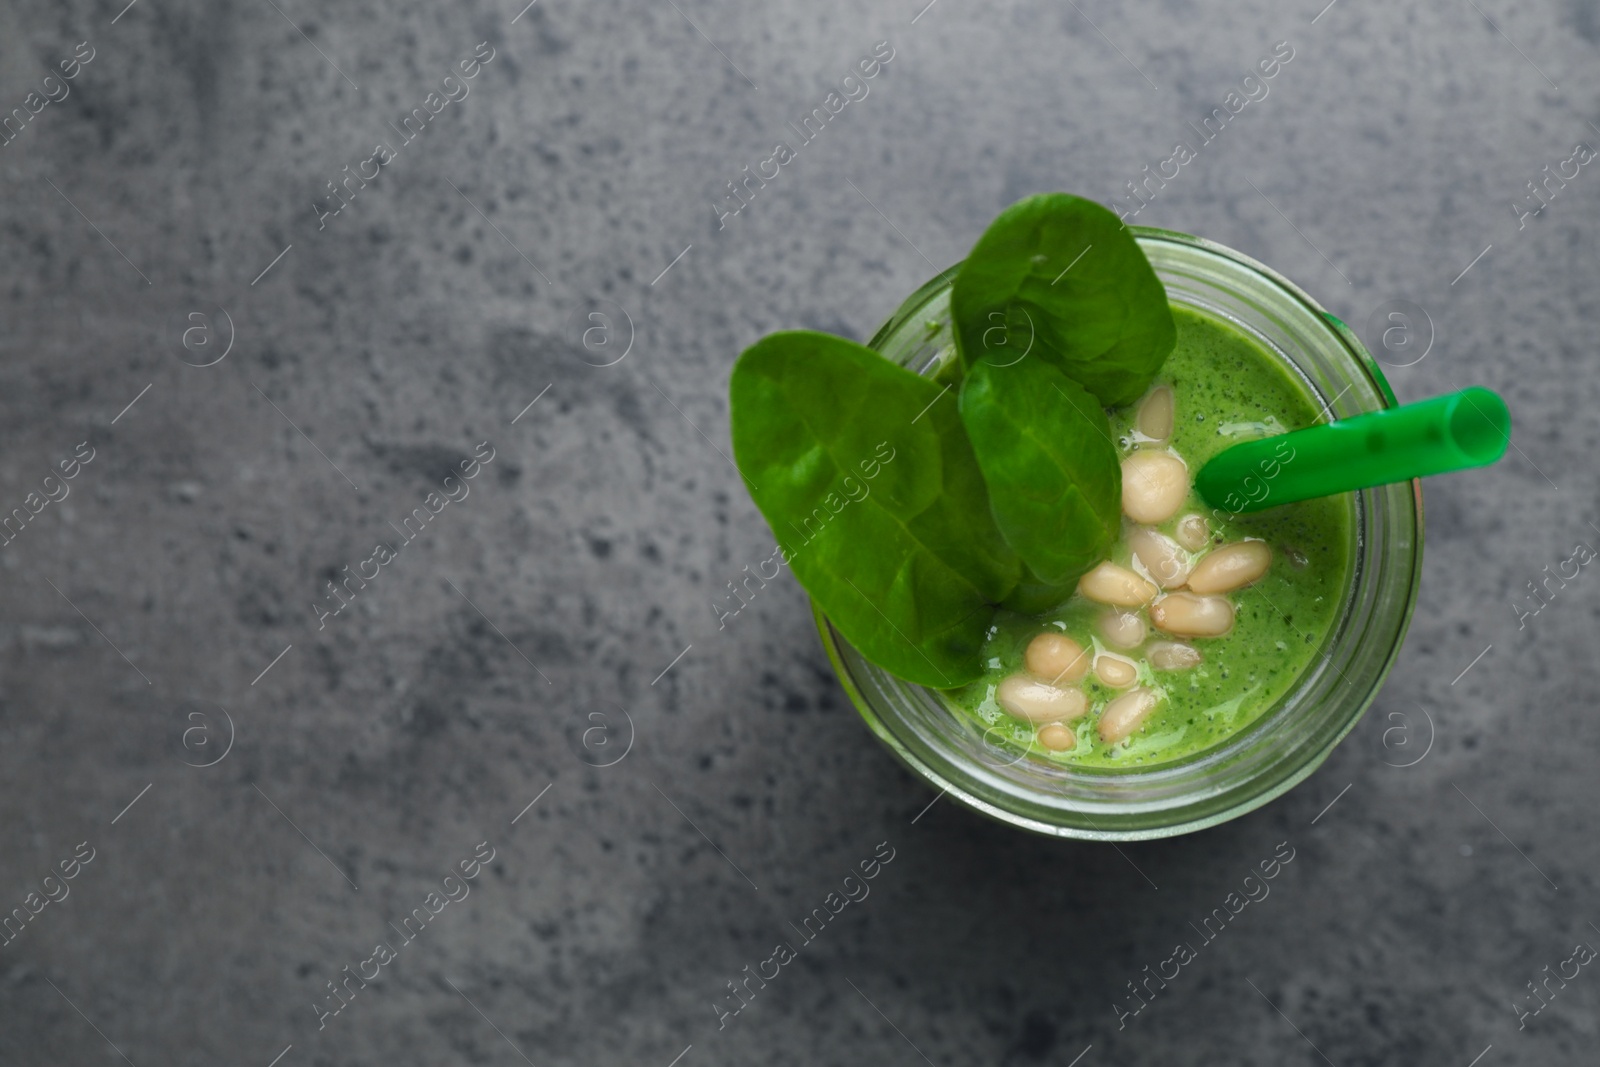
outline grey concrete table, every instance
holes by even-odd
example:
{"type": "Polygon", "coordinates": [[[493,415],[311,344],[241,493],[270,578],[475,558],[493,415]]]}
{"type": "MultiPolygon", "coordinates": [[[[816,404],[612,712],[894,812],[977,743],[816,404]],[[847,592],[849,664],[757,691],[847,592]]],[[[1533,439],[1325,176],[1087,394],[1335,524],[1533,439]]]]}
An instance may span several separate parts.
{"type": "Polygon", "coordinates": [[[1155,2],[734,4],[728,0],[338,5],[300,0],[21,0],[0,6],[0,323],[0,512],[23,507],[0,549],[0,909],[24,909],[0,949],[0,1064],[791,1064],[1152,1063],[1538,1065],[1594,1062],[1600,980],[1575,946],[1597,943],[1596,577],[1528,589],[1595,542],[1599,171],[1567,160],[1600,140],[1600,20],[1592,3],[1155,2]],[[872,740],[829,673],[799,589],[787,578],[719,620],[728,582],[771,552],[771,537],[727,459],[726,375],[736,352],[770,329],[813,326],[860,338],[1019,195],[1060,188],[1112,202],[1236,92],[1253,97],[1134,217],[1236,246],[1296,279],[1381,348],[1402,399],[1483,383],[1504,392],[1517,419],[1516,448],[1497,468],[1429,482],[1426,578],[1396,673],[1363,723],[1313,779],[1262,810],[1204,834],[1118,849],[1025,837],[935,799],[872,740]],[[879,877],[772,981],[729,990],[875,852],[879,877]],[[1164,988],[1141,983],[1275,851],[1294,857],[1164,988]],[[740,201],[728,192],[782,143],[796,156],[740,201]],[[1426,313],[1383,350],[1384,309],[1404,299],[1426,313]],[[1293,53],[1262,94],[1242,78],[1277,46],[1293,53]],[[807,141],[800,120],[846,89],[854,95],[807,141]],[[843,83],[877,49],[875,78],[843,83]]]}

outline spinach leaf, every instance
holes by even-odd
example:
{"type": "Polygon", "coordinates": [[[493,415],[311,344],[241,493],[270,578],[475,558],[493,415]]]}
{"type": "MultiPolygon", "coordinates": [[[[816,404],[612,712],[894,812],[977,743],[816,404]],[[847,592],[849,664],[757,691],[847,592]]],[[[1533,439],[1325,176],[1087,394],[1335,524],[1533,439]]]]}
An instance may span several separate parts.
{"type": "Polygon", "coordinates": [[[863,345],[822,333],[795,331],[768,335],[741,354],[729,382],[733,454],[760,511],[770,523],[798,580],[848,641],[868,659],[906,680],[936,687],[957,687],[982,675],[980,651],[996,605],[1011,593],[1019,578],[1020,563],[994,523],[985,486],[950,390],[891,363],[863,345]]]}
{"type": "Polygon", "coordinates": [[[1092,202],[1060,192],[1025,198],[1004,211],[983,234],[963,264],[953,284],[950,304],[962,361],[968,370],[982,361],[1002,367],[1030,354],[1053,364],[1095,396],[1103,407],[1131,402],[1145,391],[1175,343],[1175,328],[1164,288],[1133,236],[1112,211],[1092,202]]]}
{"type": "Polygon", "coordinates": [[[1040,359],[1026,358],[1005,367],[979,360],[964,378],[959,403],[960,414],[989,492],[991,509],[1004,536],[1027,566],[1023,581],[1007,606],[1036,613],[1070,597],[1077,578],[1108,556],[1120,530],[1121,468],[1104,409],[1086,390],[1040,359]]]}

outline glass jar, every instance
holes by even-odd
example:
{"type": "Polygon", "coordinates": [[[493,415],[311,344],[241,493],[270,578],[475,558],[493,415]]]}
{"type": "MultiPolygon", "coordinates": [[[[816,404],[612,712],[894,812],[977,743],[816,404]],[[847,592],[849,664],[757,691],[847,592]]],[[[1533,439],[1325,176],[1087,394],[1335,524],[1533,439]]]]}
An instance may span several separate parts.
{"type": "MultiPolygon", "coordinates": [[[[1398,654],[1413,609],[1421,571],[1422,504],[1419,480],[1353,493],[1352,529],[1356,540],[1342,609],[1311,665],[1283,697],[1232,738],[1187,758],[1146,768],[1082,768],[1031,756],[986,735],[972,720],[953,711],[937,692],[899,679],[866,660],[813,608],[824,646],[846,691],[873,732],[915,773],[963,804],[1011,825],[1055,836],[1102,840],[1151,839],[1191,832],[1237,817],[1277,797],[1310,775],[1359,720],[1376,695],[1398,654]]],[[[1133,232],[1173,301],[1227,320],[1280,357],[1335,420],[1397,405],[1386,379],[1352,331],[1289,281],[1262,264],[1216,243],[1174,232],[1134,226],[1133,232]]],[[[869,342],[883,356],[923,374],[933,374],[950,356],[949,284],[954,267],[915,292],[869,342]]]]}

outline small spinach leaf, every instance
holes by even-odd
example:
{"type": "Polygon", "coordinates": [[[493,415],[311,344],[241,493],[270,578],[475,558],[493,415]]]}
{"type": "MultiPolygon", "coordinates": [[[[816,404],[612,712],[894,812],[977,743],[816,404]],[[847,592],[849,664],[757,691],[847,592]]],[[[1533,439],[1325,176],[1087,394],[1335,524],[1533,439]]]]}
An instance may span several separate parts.
{"type": "Polygon", "coordinates": [[[1027,358],[1003,367],[980,360],[965,377],[958,407],[989,492],[991,508],[1002,533],[1027,566],[1023,582],[1008,605],[1037,613],[1071,596],[1076,579],[1108,555],[1120,531],[1121,469],[1104,410],[1089,392],[1040,359],[1027,358]]]}
{"type": "Polygon", "coordinates": [[[1103,407],[1130,403],[1145,391],[1175,343],[1175,327],[1164,288],[1133,236],[1113,212],[1093,202],[1062,193],[1029,196],[1004,211],[986,230],[963,264],[953,284],[950,304],[962,361],[969,370],[980,361],[1002,367],[1030,354],[1052,363],[1094,395],[1103,407]]]}
{"type": "Polygon", "coordinates": [[[831,335],[797,330],[769,335],[742,353],[729,382],[734,456],[757,505],[778,538],[795,576],[847,640],[868,659],[906,680],[935,687],[959,686],[982,676],[981,648],[996,605],[1010,595],[1018,580],[1021,564],[995,525],[984,484],[950,390],[891,363],[866,347],[831,335]]]}

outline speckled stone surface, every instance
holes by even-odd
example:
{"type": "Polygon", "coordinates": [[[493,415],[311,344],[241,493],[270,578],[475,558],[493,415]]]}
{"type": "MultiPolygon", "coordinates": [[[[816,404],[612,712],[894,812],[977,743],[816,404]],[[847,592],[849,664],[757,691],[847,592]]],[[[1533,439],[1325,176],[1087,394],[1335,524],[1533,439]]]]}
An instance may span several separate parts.
{"type": "Polygon", "coordinates": [[[1590,3],[971,3],[598,3],[320,4],[297,0],[20,0],[0,6],[0,112],[20,108],[0,158],[0,511],[24,505],[60,460],[93,454],[0,553],[0,909],[40,907],[0,951],[0,1063],[181,1065],[668,1064],[1548,1064],[1593,1062],[1600,975],[1574,959],[1579,942],[1597,944],[1596,622],[1600,580],[1585,569],[1534,616],[1513,606],[1596,531],[1600,170],[1584,165],[1534,217],[1525,185],[1600,139],[1600,19],[1590,3]],[[1503,392],[1517,421],[1516,447],[1497,468],[1431,480],[1422,598],[1395,673],[1366,718],[1316,775],[1282,799],[1216,830],[1122,848],[1034,839],[941,801],[918,782],[872,739],[830,673],[799,588],[785,578],[719,629],[713,602],[772,542],[728,460],[726,380],[734,354],[770,329],[811,326],[861,338],[1017,196],[1059,188],[1110,201],[1172,151],[1280,41],[1294,58],[1135,218],[1206,236],[1275,265],[1362,333],[1391,300],[1413,301],[1432,322],[1426,358],[1390,374],[1402,400],[1481,383],[1503,392]],[[894,858],[736,1017],[713,1006],[875,849],[894,858]],[[892,59],[736,216],[725,195],[882,41],[892,59]],[[1127,985],[1163,963],[1281,842],[1293,861],[1137,1014],[1127,985]],[[363,563],[474,449],[493,458],[386,564],[363,563]],[[378,572],[336,616],[327,584],[347,568],[378,572]],[[327,983],[375,966],[379,976],[335,1002],[327,983]]]}

